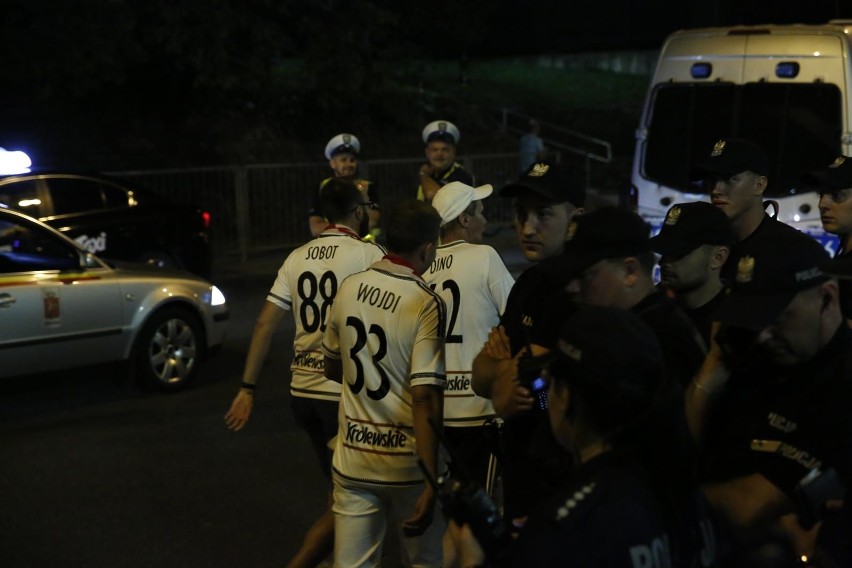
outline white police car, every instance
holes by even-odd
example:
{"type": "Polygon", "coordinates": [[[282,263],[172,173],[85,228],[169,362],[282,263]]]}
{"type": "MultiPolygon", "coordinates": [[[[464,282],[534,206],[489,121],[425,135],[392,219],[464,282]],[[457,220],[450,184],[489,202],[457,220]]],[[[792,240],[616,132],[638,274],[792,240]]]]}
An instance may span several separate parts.
{"type": "Polygon", "coordinates": [[[223,293],[209,282],[186,272],[172,272],[143,265],[111,266],[57,231],[33,218],[5,207],[0,207],[0,375],[0,379],[11,377],[111,362],[126,361],[140,384],[167,390],[176,390],[186,385],[197,373],[209,350],[225,341],[228,309],[223,293]]]}

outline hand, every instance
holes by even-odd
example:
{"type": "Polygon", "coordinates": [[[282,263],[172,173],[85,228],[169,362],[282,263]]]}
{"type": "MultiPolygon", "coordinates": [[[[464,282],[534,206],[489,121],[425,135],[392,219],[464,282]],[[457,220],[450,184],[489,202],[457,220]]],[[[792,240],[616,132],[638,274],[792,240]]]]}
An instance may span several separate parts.
{"type": "Polygon", "coordinates": [[[526,352],[522,350],[516,357],[501,361],[498,365],[498,377],[492,385],[491,398],[496,414],[501,418],[505,419],[515,415],[532,409],[535,401],[529,390],[521,385],[517,378],[518,359],[526,352]]]}
{"type": "Polygon", "coordinates": [[[404,534],[409,537],[414,537],[422,535],[428,528],[431,524],[433,519],[436,499],[434,492],[431,487],[427,486],[417,501],[413,515],[402,521],[402,526],[404,534]]]}
{"type": "Polygon", "coordinates": [[[496,326],[491,329],[487,340],[482,349],[483,352],[493,358],[499,360],[512,359],[511,354],[511,344],[503,326],[496,326]]]}
{"type": "Polygon", "coordinates": [[[484,565],[486,560],[484,552],[472,532],[468,523],[460,526],[454,520],[450,520],[448,527],[448,531],[459,560],[458,564],[463,567],[484,565]]]}
{"type": "Polygon", "coordinates": [[[430,164],[426,163],[425,163],[420,166],[420,168],[419,172],[421,176],[431,176],[433,172],[433,170],[430,164]]]}
{"type": "Polygon", "coordinates": [[[227,428],[234,431],[238,431],[242,429],[248,421],[253,407],[253,403],[254,399],[253,394],[242,389],[241,388],[233,401],[230,408],[224,417],[227,428]]]}

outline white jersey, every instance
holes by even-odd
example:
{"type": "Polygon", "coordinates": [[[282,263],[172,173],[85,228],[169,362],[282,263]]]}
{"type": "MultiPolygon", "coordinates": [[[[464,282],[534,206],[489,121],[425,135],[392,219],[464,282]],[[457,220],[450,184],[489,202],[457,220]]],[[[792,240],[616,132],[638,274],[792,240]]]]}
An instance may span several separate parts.
{"type": "Polygon", "coordinates": [[[446,302],[448,313],[448,324],[445,349],[447,388],[445,392],[444,423],[448,426],[479,426],[495,414],[491,401],[476,395],[471,387],[472,365],[473,361],[486,342],[491,328],[498,325],[514,280],[496,251],[491,246],[471,244],[461,240],[439,246],[435,260],[424,276],[426,281],[446,302]]]}
{"type": "Polygon", "coordinates": [[[432,385],[444,389],[443,338],[446,314],[444,302],[409,267],[384,259],[363,272],[351,276],[343,282],[331,310],[323,340],[324,357],[342,358],[343,382],[339,415],[339,428],[333,460],[334,471],[351,480],[394,485],[422,483],[423,475],[418,466],[413,426],[411,386],[432,385]]]}
{"type": "Polygon", "coordinates": [[[321,351],[322,336],[329,309],[343,279],[351,274],[365,270],[374,262],[382,258],[385,252],[378,244],[362,242],[355,232],[344,226],[331,225],[321,235],[293,251],[284,262],[266,299],[286,310],[292,309],[295,321],[294,358],[291,367],[291,395],[296,396],[335,401],[339,400],[340,385],[325,378],[323,373],[324,363],[321,351]]]}

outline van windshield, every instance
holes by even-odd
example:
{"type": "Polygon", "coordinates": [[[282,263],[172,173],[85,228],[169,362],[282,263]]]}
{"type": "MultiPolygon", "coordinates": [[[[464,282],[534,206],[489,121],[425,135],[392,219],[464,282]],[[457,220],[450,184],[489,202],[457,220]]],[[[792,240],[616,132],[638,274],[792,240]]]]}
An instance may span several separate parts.
{"type": "Polygon", "coordinates": [[[718,83],[693,83],[663,84],[656,87],[653,94],[643,170],[644,177],[666,186],[689,192],[701,192],[700,186],[691,183],[688,174],[690,164],[704,159],[717,140],[732,136],[750,139],[762,145],[768,154],[770,162],[769,182],[765,196],[776,197],[795,194],[800,175],[806,171],[825,166],[841,153],[842,112],[840,89],[836,85],[821,83],[750,83],[742,85],[718,83]]]}

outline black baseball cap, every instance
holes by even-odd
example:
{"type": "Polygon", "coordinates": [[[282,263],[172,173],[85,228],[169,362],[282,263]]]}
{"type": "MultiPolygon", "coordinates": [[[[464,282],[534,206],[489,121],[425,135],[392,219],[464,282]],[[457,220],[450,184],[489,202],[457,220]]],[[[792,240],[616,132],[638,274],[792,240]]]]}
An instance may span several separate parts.
{"type": "Polygon", "coordinates": [[[803,175],[801,180],[803,185],[817,189],[839,190],[852,188],[852,158],[840,155],[830,165],[824,168],[811,171],[803,175]]]}
{"type": "Polygon", "coordinates": [[[653,331],[633,312],[619,308],[595,306],[583,306],[566,319],[560,331],[553,357],[548,368],[554,379],[564,378],[568,380],[587,381],[610,391],[629,406],[650,406],[662,378],[664,366],[662,350],[653,331]]]}
{"type": "Polygon", "coordinates": [[[731,245],[734,241],[730,218],[720,209],[707,202],[677,203],[669,209],[658,234],[650,239],[653,250],[664,256],[682,257],[703,245],[731,245]]]}
{"type": "Polygon", "coordinates": [[[556,164],[544,161],[540,161],[532,164],[519,179],[503,187],[500,191],[500,197],[516,197],[520,195],[531,193],[537,194],[555,203],[559,203],[567,201],[576,207],[583,207],[586,199],[586,191],[584,183],[578,174],[562,164],[556,164]]]}
{"type": "Polygon", "coordinates": [[[744,243],[742,254],[735,260],[737,271],[728,294],[719,306],[714,319],[740,327],[760,329],[774,322],[798,293],[823,283],[830,278],[819,268],[829,259],[829,255],[817,241],[802,233],[792,232],[786,234],[750,239],[744,243]]]}
{"type": "Polygon", "coordinates": [[[584,270],[603,259],[620,258],[651,252],[650,235],[650,227],[640,216],[629,210],[617,207],[608,206],[574,218],[568,229],[565,248],[562,253],[548,262],[548,266],[563,276],[569,278],[579,277],[584,270]]]}
{"type": "Polygon", "coordinates": [[[725,138],[716,142],[708,157],[692,165],[689,172],[690,178],[696,182],[707,178],[721,175],[727,177],[746,171],[750,171],[760,175],[767,175],[769,171],[769,164],[767,156],[762,147],[754,142],[740,138],[725,138]]]}
{"type": "Polygon", "coordinates": [[[827,275],[845,280],[852,279],[852,254],[846,254],[830,259],[828,259],[818,265],[820,269],[827,275]]]}

